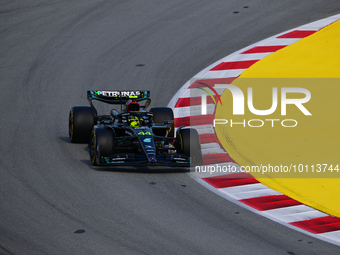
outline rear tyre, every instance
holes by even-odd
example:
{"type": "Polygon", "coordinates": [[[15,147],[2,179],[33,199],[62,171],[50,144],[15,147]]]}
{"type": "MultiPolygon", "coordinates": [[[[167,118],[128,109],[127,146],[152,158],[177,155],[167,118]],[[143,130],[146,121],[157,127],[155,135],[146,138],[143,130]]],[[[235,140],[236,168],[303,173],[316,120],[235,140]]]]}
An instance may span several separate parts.
{"type": "Polygon", "coordinates": [[[86,107],[79,106],[71,108],[69,116],[69,133],[70,141],[73,143],[88,143],[90,138],[91,132],[95,123],[95,121],[94,110],[90,107],[86,107]]]}
{"type": "Polygon", "coordinates": [[[107,128],[97,128],[92,131],[92,132],[89,145],[90,157],[91,163],[96,166],[97,164],[97,160],[95,151],[99,149],[99,155],[105,157],[107,157],[113,154],[114,147],[115,143],[115,137],[114,130],[107,128]]]}
{"type": "MultiPolygon", "coordinates": [[[[154,108],[150,109],[150,112],[153,112],[153,121],[155,125],[164,125],[164,121],[173,121],[173,123],[169,123],[170,128],[171,128],[168,134],[168,137],[174,137],[175,126],[174,123],[174,116],[173,111],[171,108],[165,107],[156,107],[158,108],[154,108]]],[[[156,132],[161,132],[161,130],[155,130],[155,135],[164,136],[166,135],[162,133],[163,134],[159,133],[159,134],[156,132]]]]}
{"type": "Polygon", "coordinates": [[[185,128],[180,130],[179,131],[179,137],[176,138],[180,141],[177,142],[178,146],[177,150],[185,155],[190,157],[192,158],[192,162],[191,163],[195,165],[202,165],[203,163],[203,158],[201,150],[201,146],[199,137],[198,133],[196,129],[189,128],[185,128]]]}

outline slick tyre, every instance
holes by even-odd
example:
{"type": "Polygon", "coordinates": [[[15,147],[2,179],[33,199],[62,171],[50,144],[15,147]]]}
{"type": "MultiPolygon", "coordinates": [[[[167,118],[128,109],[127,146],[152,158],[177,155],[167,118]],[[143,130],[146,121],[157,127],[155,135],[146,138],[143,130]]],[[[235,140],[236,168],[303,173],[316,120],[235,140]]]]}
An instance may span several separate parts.
{"type": "Polygon", "coordinates": [[[115,137],[114,130],[107,128],[97,128],[92,131],[92,132],[89,145],[90,158],[92,165],[98,165],[97,162],[96,154],[101,156],[99,157],[107,157],[113,154],[113,152],[115,144],[115,137]]]}
{"type": "Polygon", "coordinates": [[[90,107],[85,107],[77,106],[79,107],[75,107],[71,108],[69,115],[69,133],[70,141],[73,143],[88,143],[90,138],[91,132],[95,123],[95,121],[94,110],[90,107]]]}
{"type": "MultiPolygon", "coordinates": [[[[173,111],[171,108],[165,107],[158,107],[150,109],[150,112],[153,112],[153,120],[155,125],[164,125],[164,121],[171,121],[174,123],[169,123],[170,127],[171,127],[168,137],[174,137],[174,132],[175,128],[174,121],[174,116],[173,111]]],[[[158,135],[163,136],[166,134],[155,134],[158,135]]]]}
{"type": "Polygon", "coordinates": [[[188,128],[183,128],[185,129],[180,129],[178,135],[180,137],[176,138],[179,140],[178,145],[179,146],[178,150],[185,155],[191,157],[192,159],[192,164],[197,165],[201,165],[203,164],[203,160],[200,141],[198,133],[196,129],[188,128]]]}

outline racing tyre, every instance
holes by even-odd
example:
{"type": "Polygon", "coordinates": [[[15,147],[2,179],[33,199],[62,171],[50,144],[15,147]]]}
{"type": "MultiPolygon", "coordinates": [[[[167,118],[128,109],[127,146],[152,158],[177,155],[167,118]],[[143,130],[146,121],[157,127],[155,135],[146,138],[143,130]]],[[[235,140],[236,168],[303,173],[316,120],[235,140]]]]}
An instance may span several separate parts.
{"type": "Polygon", "coordinates": [[[89,145],[90,157],[92,165],[97,165],[97,160],[95,151],[99,149],[99,155],[105,157],[112,155],[115,143],[115,135],[114,130],[107,128],[97,128],[92,131],[92,132],[89,145]]]}
{"type": "MultiPolygon", "coordinates": [[[[174,137],[174,129],[175,131],[174,124],[174,116],[173,111],[171,108],[165,107],[156,107],[158,108],[154,108],[150,109],[150,112],[153,112],[153,121],[155,125],[164,125],[164,121],[173,121],[173,123],[169,123],[171,129],[168,135],[168,137],[174,137]]],[[[161,134],[155,133],[155,135],[164,136],[165,136],[165,134],[161,134]]]]}
{"type": "Polygon", "coordinates": [[[198,133],[196,129],[189,128],[179,129],[178,136],[180,136],[176,139],[179,139],[178,146],[179,146],[178,150],[182,153],[187,156],[192,157],[192,161],[191,163],[195,165],[202,165],[203,163],[203,158],[201,150],[201,146],[199,137],[198,133]]]}
{"type": "Polygon", "coordinates": [[[73,143],[88,143],[90,138],[91,132],[95,123],[95,121],[94,110],[90,107],[86,107],[79,106],[71,108],[69,116],[69,133],[70,141],[73,143]]]}

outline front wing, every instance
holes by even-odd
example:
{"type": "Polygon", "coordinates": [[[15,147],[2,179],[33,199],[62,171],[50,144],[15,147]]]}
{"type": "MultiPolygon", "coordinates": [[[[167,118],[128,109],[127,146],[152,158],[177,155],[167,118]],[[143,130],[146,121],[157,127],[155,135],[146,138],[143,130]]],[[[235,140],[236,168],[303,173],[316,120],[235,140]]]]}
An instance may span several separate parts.
{"type": "Polygon", "coordinates": [[[147,166],[160,166],[183,167],[190,167],[192,162],[192,158],[185,155],[176,153],[166,154],[157,155],[155,159],[148,160],[144,155],[139,154],[127,153],[123,153],[115,154],[108,156],[101,156],[99,151],[96,149],[96,161],[97,165],[125,166],[134,166],[138,165],[147,166]]]}

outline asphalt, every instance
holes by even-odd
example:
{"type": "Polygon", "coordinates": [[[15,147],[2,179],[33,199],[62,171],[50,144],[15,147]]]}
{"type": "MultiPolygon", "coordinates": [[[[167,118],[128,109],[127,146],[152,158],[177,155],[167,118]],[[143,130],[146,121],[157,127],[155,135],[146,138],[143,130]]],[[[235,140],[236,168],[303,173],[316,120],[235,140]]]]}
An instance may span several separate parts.
{"type": "Polygon", "coordinates": [[[68,139],[68,113],[71,106],[86,105],[86,89],[150,89],[153,106],[165,106],[180,87],[202,69],[228,54],[255,42],[294,27],[339,13],[340,5],[337,0],[322,1],[312,0],[307,2],[295,0],[285,1],[256,0],[250,1],[118,1],[79,0],[71,1],[19,1],[2,1],[0,9],[0,110],[1,116],[0,147],[0,254],[337,254],[339,248],[280,225],[229,202],[192,180],[185,170],[126,168],[96,168],[91,166],[86,145],[71,144],[68,139]]]}

